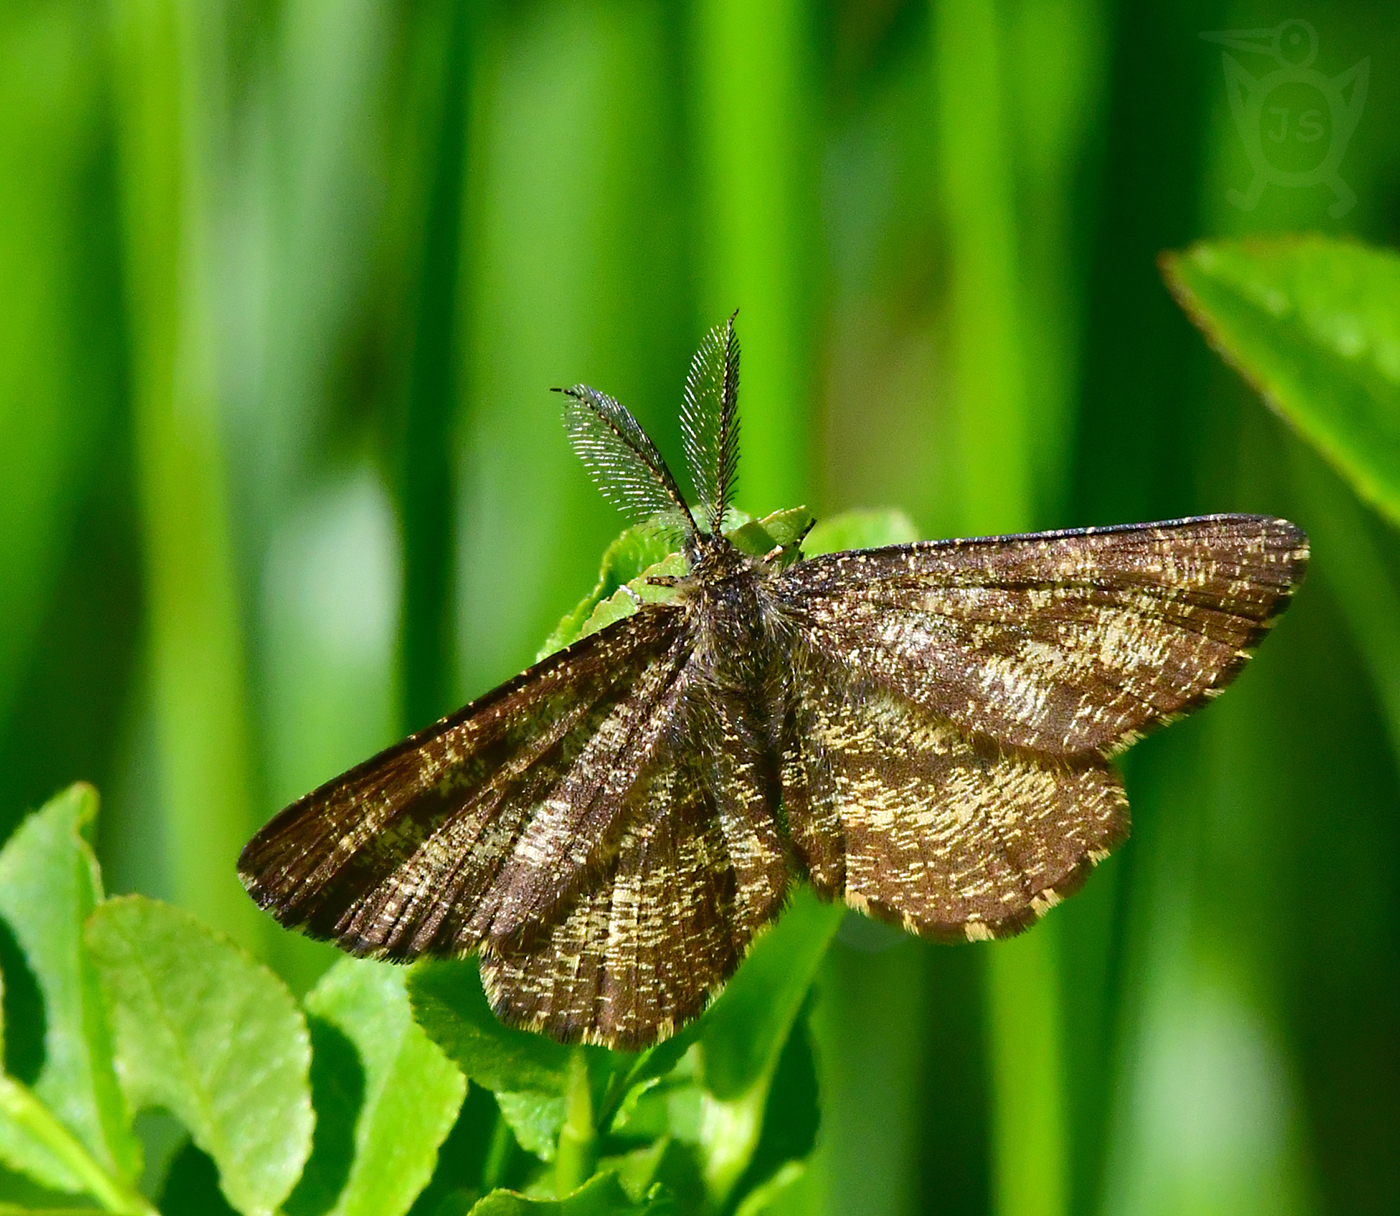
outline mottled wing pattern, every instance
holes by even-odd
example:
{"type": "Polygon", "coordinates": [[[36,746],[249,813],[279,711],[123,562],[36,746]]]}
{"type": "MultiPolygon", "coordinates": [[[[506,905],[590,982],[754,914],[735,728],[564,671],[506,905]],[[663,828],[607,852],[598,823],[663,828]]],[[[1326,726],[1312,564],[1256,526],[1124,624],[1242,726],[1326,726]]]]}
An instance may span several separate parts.
{"type": "Polygon", "coordinates": [[[588,1041],[634,1050],[666,1037],[696,1015],[734,972],[756,933],[780,912],[788,884],[788,868],[776,821],[776,787],[766,778],[762,751],[737,709],[703,684],[690,691],[666,742],[631,792],[619,842],[604,871],[568,905],[519,936],[494,938],[482,950],[482,974],[487,994],[498,1016],[563,1041],[588,1041]]]}
{"type": "Polygon", "coordinates": [[[837,653],[872,686],[887,688],[974,733],[1052,756],[1077,756],[1093,749],[1109,756],[1132,742],[1143,731],[1187,711],[1229,683],[1302,578],[1308,556],[1306,537],[1293,523],[1263,516],[1213,516],[1164,523],[1012,537],[923,543],[828,555],[797,564],[782,577],[780,593],[808,646],[818,653],[837,653]]]}
{"type": "Polygon", "coordinates": [[[818,892],[926,937],[979,939],[1016,932],[1079,886],[1090,868],[1128,835],[1128,808],[1118,773],[1097,753],[1071,760],[1005,746],[964,731],[895,692],[854,679],[842,665],[809,655],[799,671],[798,704],[784,758],[784,797],[794,847],[818,892]]]}
{"type": "Polygon", "coordinates": [[[500,688],[307,795],[270,821],[246,846],[239,860],[240,877],[256,901],[285,925],[336,941],[351,952],[396,958],[468,952],[490,936],[518,930],[522,912],[571,895],[615,847],[618,815],[638,774],[647,767],[689,654],[680,610],[653,605],[551,656],[500,688]]]}
{"type": "Polygon", "coordinates": [[[813,558],[783,575],[782,598],[798,637],[783,761],[784,800],[795,851],[819,891],[929,937],[992,937],[1021,929],[1081,884],[1088,869],[1128,835],[1129,817],[1120,779],[1106,759],[1146,730],[1192,708],[1232,679],[1303,575],[1308,553],[1301,530],[1283,520],[1222,516],[1121,528],[911,545],[813,558]]]}

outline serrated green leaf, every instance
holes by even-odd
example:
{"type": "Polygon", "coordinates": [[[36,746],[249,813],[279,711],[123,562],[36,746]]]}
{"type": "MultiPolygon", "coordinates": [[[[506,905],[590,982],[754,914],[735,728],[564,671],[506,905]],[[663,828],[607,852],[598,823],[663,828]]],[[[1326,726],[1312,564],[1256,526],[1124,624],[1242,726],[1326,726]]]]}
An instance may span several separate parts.
{"type": "Polygon", "coordinates": [[[636,1216],[659,1211],[665,1201],[649,1197],[635,1203],[630,1199],[613,1173],[597,1174],[576,1191],[561,1199],[532,1199],[512,1191],[497,1190],[482,1198],[471,1210],[471,1216],[636,1216]]]}
{"type": "Polygon", "coordinates": [[[1306,438],[1336,466],[1362,497],[1400,524],[1400,256],[1390,251],[1311,236],[1274,241],[1204,244],[1163,259],[1163,272],[1177,299],[1210,340],[1306,438]]]}
{"type": "Polygon", "coordinates": [[[598,606],[659,562],[663,561],[675,548],[664,531],[649,522],[625,529],[604,551],[597,584],[571,611],[564,616],[539,651],[535,660],[543,659],[582,636],[585,624],[598,606]]]}
{"type": "Polygon", "coordinates": [[[309,1040],[305,1022],[292,996],[279,979],[224,936],[211,931],[185,911],[137,896],[108,900],[89,917],[86,939],[100,973],[113,1025],[117,1074],[131,1107],[163,1106],[183,1122],[194,1140],[218,1164],[221,1189],[232,1205],[247,1216],[271,1212],[288,1196],[310,1152],[313,1119],[308,1086],[309,1040]]]}
{"type": "Polygon", "coordinates": [[[311,1012],[306,1016],[312,1051],[309,1078],[315,1120],[311,1152],[294,1189],[282,1207],[287,1216],[322,1216],[332,1207],[345,1188],[356,1157],[356,1129],[365,1102],[366,1084],[365,1065],[355,1044],[337,1025],[311,1012]]]}
{"type": "MultiPolygon", "coordinates": [[[[71,1132],[102,1168],[129,1182],[140,1174],[140,1145],[131,1131],[131,1116],[115,1080],[110,1036],[97,973],[83,945],[83,923],[102,896],[98,864],[81,832],[97,813],[97,793],[88,785],[74,785],[25,820],[0,852],[0,915],[12,931],[42,997],[44,1063],[33,1085],[34,1096],[71,1132]]],[[[0,1129],[0,1156],[28,1172],[34,1171],[9,1154],[4,1131],[0,1129]]],[[[73,1190],[66,1181],[34,1174],[48,1185],[73,1190]]]]}
{"type": "Polygon", "coordinates": [[[751,520],[727,532],[727,537],[739,548],[752,556],[763,557],[776,548],[787,548],[803,537],[812,525],[813,517],[807,507],[795,507],[774,512],[759,520],[751,520]]]}
{"type": "Polygon", "coordinates": [[[639,601],[643,603],[661,602],[675,594],[671,588],[654,585],[650,580],[656,578],[675,578],[685,575],[685,561],[679,553],[669,555],[661,561],[645,569],[635,578],[596,605],[577,633],[578,638],[587,636],[622,618],[630,615],[637,611],[639,601]]]}
{"type": "MultiPolygon", "coordinates": [[[[567,1120],[569,1093],[588,1094],[586,1105],[592,1108],[597,1096],[617,1089],[619,1069],[627,1066],[632,1058],[597,1047],[566,1047],[540,1035],[503,1025],[492,1013],[482,991],[477,964],[476,960],[420,962],[410,973],[409,992],[416,1020],[473,1082],[495,1093],[500,1112],[522,1147],[547,1161],[555,1159],[559,1135],[567,1120]],[[584,1065],[583,1089],[578,1091],[575,1058],[584,1065]]],[[[585,1138],[592,1140],[593,1129],[591,1109],[585,1138]]]]}
{"type": "Polygon", "coordinates": [[[481,986],[476,959],[421,962],[409,972],[408,993],[415,1018],[428,1035],[471,1080],[495,1093],[531,1090],[546,1093],[564,1093],[571,1049],[534,1033],[506,1026],[492,1013],[481,986]]]}
{"type": "Polygon", "coordinates": [[[556,1158],[559,1136],[565,1120],[566,1102],[563,1094],[549,1094],[536,1091],[526,1091],[515,1093],[502,1091],[495,1095],[500,1112],[521,1147],[546,1162],[552,1162],[556,1158]]]}
{"type": "MultiPolygon", "coordinates": [[[[334,1201],[333,1216],[401,1216],[430,1180],[441,1143],[453,1125],[465,1093],[466,1079],[413,1019],[405,987],[405,970],[389,964],[347,959],[336,964],[305,999],[306,1011],[343,1034],[355,1050],[363,1072],[362,1099],[354,1116],[354,1155],[342,1190],[324,1199],[334,1201]]],[[[328,1208],[288,1201],[288,1212],[319,1214],[328,1208]]],[[[314,1152],[308,1170],[317,1162],[314,1152]]],[[[299,1186],[294,1200],[304,1194],[299,1186]]]]}

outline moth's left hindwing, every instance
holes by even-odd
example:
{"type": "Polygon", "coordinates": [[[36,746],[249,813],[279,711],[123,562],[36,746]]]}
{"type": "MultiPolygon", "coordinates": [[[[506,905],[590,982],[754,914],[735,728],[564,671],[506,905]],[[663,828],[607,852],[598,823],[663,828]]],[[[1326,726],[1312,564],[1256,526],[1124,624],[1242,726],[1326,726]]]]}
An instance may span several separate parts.
{"type": "Polygon", "coordinates": [[[695,687],[667,739],[633,789],[630,811],[622,820],[622,837],[605,870],[558,918],[545,919],[525,940],[495,939],[482,950],[482,978],[493,1007],[501,1018],[565,1041],[585,1040],[635,1050],[668,1036],[698,1013],[736,970],[754,936],[780,912],[788,883],[787,860],[777,828],[775,793],[767,788],[761,751],[713,689],[695,687]]]}

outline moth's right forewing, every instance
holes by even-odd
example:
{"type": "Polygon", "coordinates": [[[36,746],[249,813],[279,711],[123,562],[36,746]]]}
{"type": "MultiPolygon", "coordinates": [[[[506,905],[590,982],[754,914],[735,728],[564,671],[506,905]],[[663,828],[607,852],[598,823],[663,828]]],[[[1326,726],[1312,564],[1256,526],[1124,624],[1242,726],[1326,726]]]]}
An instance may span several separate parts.
{"type": "Polygon", "coordinates": [[[283,924],[336,942],[355,953],[407,958],[424,952],[465,953],[476,944],[461,937],[541,802],[564,778],[589,739],[648,670],[671,654],[683,624],[678,609],[656,604],[560,651],[473,703],[308,794],[274,818],[245,847],[239,861],[240,878],[255,900],[283,924]]]}
{"type": "Polygon", "coordinates": [[[1289,521],[1256,516],[1213,516],[1157,524],[922,544],[834,554],[800,563],[783,576],[781,590],[795,628],[813,652],[836,655],[860,682],[889,689],[969,730],[1006,744],[1057,756],[1118,752],[1141,733],[1197,706],[1233,679],[1303,577],[1308,557],[1307,537],[1289,521]]]}

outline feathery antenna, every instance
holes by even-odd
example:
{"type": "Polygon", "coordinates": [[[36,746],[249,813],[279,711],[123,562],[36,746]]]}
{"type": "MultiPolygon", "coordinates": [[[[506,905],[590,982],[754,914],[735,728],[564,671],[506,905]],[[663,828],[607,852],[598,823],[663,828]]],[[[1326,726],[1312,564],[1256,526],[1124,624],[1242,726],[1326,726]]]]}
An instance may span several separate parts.
{"type": "Polygon", "coordinates": [[[563,421],[570,442],[605,497],[637,522],[662,515],[663,523],[693,534],[697,528],[692,514],[661,455],[632,414],[616,400],[587,386],[580,385],[556,390],[564,395],[563,421]]]}
{"type": "Polygon", "coordinates": [[[693,359],[685,388],[681,414],[684,448],[692,481],[710,532],[719,535],[737,476],[739,423],[737,411],[740,350],[734,324],[737,308],[725,323],[710,329],[693,359]]]}

